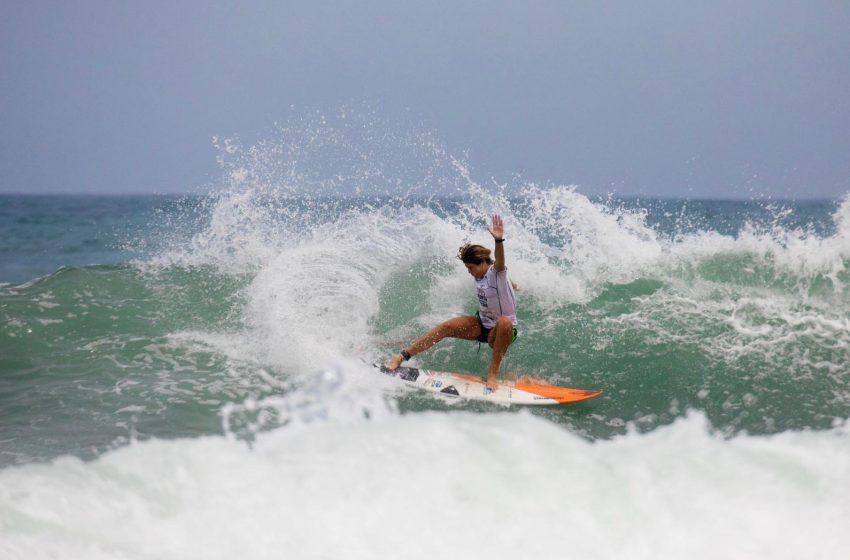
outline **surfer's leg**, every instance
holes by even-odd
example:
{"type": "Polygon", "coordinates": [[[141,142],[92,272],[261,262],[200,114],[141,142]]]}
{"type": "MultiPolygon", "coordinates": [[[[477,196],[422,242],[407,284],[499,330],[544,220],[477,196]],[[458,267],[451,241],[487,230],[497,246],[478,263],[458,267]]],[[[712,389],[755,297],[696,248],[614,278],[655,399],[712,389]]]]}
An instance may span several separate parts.
{"type": "Polygon", "coordinates": [[[513,325],[511,319],[506,316],[501,316],[497,321],[495,327],[491,330],[488,341],[493,350],[492,357],[487,377],[487,384],[491,389],[495,389],[499,370],[502,360],[509,346],[513,340],[513,325]]]}
{"type": "MultiPolygon", "coordinates": [[[[479,319],[475,316],[464,316],[451,319],[439,325],[418,338],[406,350],[411,357],[424,351],[430,348],[444,338],[449,337],[459,338],[469,340],[476,340],[480,333],[479,319]]],[[[397,369],[406,358],[401,354],[396,354],[385,366],[390,369],[397,369]]]]}

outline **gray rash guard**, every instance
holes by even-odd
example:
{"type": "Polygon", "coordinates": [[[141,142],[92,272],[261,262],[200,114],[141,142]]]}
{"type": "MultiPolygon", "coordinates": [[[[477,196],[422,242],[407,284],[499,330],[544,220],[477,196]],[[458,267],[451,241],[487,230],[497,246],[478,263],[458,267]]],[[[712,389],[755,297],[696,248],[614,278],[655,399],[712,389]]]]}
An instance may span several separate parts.
{"type": "Polygon", "coordinates": [[[516,299],[514,291],[507,274],[507,269],[498,273],[492,265],[483,277],[475,280],[480,307],[479,314],[482,325],[488,329],[493,329],[499,316],[508,316],[515,327],[518,323],[516,316],[516,299]]]}

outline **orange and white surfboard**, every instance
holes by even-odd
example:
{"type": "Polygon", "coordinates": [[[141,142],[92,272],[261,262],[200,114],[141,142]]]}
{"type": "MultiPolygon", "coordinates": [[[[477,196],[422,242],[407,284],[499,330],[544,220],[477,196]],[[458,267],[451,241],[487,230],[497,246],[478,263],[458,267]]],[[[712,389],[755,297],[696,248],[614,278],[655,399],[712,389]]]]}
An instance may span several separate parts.
{"type": "Polygon", "coordinates": [[[376,366],[383,374],[396,378],[407,386],[432,392],[451,398],[457,398],[488,401],[497,403],[523,405],[555,405],[573,403],[588,400],[601,395],[603,391],[559,387],[523,378],[518,379],[514,382],[500,382],[496,390],[488,389],[483,379],[476,376],[458,373],[434,371],[420,368],[402,367],[392,370],[382,366],[376,366]]]}

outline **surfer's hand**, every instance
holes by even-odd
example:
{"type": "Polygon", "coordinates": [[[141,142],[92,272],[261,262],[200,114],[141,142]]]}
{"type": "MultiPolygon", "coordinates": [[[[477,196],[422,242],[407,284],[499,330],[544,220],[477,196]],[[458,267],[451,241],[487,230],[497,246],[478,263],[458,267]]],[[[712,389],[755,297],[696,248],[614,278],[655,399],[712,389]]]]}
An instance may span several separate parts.
{"type": "Polygon", "coordinates": [[[494,239],[504,239],[504,224],[502,219],[500,215],[494,214],[492,217],[492,221],[491,226],[489,230],[494,239]]]}

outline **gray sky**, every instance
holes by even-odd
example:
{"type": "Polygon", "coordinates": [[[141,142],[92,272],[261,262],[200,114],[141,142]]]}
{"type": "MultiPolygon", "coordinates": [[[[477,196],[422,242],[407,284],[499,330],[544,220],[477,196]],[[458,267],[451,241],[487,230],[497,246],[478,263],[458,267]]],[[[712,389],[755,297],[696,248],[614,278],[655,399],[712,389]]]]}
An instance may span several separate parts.
{"type": "Polygon", "coordinates": [[[220,176],[212,136],[262,137],[276,122],[306,110],[337,111],[342,105],[365,103],[386,122],[414,118],[456,153],[467,156],[474,178],[484,181],[519,174],[528,181],[577,185],[584,194],[708,197],[839,197],[850,189],[850,1],[560,1],[534,2],[431,0],[426,2],[354,1],[201,2],[192,0],[139,2],[3,0],[0,22],[0,192],[61,193],[192,192],[220,176]]]}

